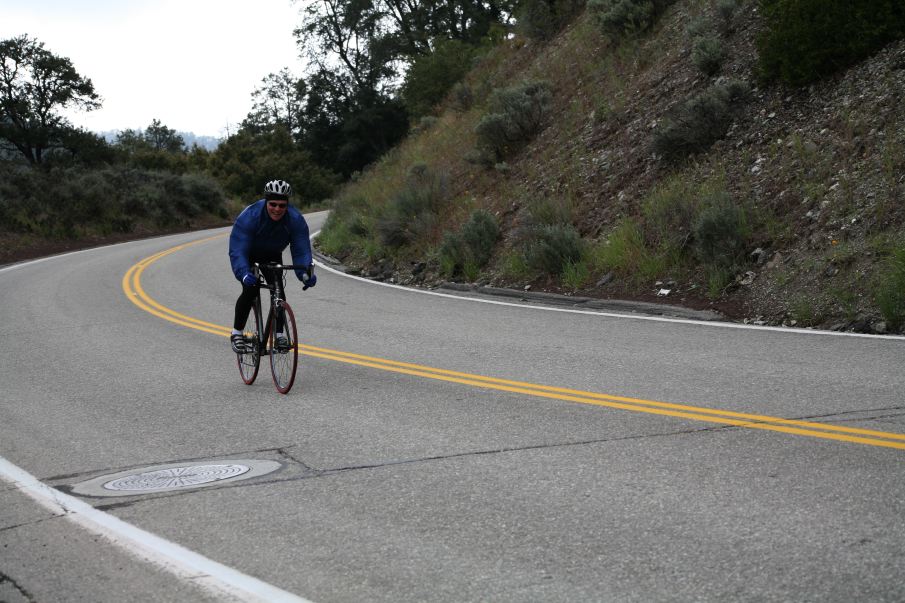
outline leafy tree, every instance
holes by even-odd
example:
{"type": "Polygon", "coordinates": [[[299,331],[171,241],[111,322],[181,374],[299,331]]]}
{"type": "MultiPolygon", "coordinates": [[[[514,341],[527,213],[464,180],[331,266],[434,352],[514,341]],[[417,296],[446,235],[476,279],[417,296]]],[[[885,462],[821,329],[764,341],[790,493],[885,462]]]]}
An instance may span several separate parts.
{"type": "Polygon", "coordinates": [[[190,161],[183,137],[174,130],[162,124],[159,119],[154,119],[150,125],[144,130],[135,130],[129,129],[121,131],[116,137],[113,148],[119,153],[120,159],[136,167],[148,170],[165,171],[182,174],[199,162],[190,161]]]}
{"type": "Polygon", "coordinates": [[[376,91],[397,73],[397,68],[392,33],[378,6],[369,0],[319,0],[307,4],[303,12],[303,22],[295,32],[300,44],[317,71],[328,69],[340,72],[353,86],[352,94],[361,90],[376,91]]]}
{"type": "Polygon", "coordinates": [[[118,133],[115,139],[114,144],[119,150],[127,155],[132,155],[139,152],[151,150],[151,146],[144,136],[144,132],[140,130],[126,129],[118,133]]]}
{"type": "Polygon", "coordinates": [[[401,94],[409,111],[413,116],[427,115],[436,104],[440,102],[453,86],[462,79],[471,67],[471,61],[474,54],[473,47],[458,40],[445,40],[437,45],[434,52],[416,59],[407,72],[401,94]]]}
{"type": "MultiPolygon", "coordinates": [[[[89,166],[97,166],[112,163],[115,158],[115,151],[102,136],[93,133],[80,128],[78,129],[71,128],[63,131],[60,137],[60,148],[67,152],[66,161],[70,163],[79,163],[89,166]]],[[[55,164],[59,153],[52,154],[55,164]]]]}
{"type": "Polygon", "coordinates": [[[261,86],[252,93],[253,107],[246,120],[248,126],[263,129],[272,128],[278,126],[284,128],[295,136],[300,136],[303,125],[303,109],[307,92],[307,86],[304,79],[294,77],[288,69],[284,68],[278,73],[272,73],[262,79],[261,86]]]}
{"type": "Polygon", "coordinates": [[[163,125],[158,119],[154,119],[144,133],[144,138],[153,150],[171,153],[181,153],[185,152],[185,146],[184,139],[174,130],[163,125]]]}
{"type": "Polygon", "coordinates": [[[300,26],[295,33],[312,67],[307,77],[308,90],[304,113],[302,144],[311,151],[321,164],[348,175],[368,164],[397,143],[407,132],[407,110],[398,97],[396,88],[407,64],[416,63],[418,74],[409,84],[407,98],[420,97],[410,105],[414,111],[422,111],[448,88],[462,66],[463,52],[450,52],[449,39],[473,45],[486,41],[494,29],[509,23],[514,4],[511,0],[317,0],[306,4],[300,26]],[[433,63],[427,58],[436,52],[441,53],[433,63]],[[446,67],[452,66],[452,74],[439,73],[446,67]]]}
{"type": "Polygon", "coordinates": [[[63,137],[71,135],[73,129],[70,123],[58,113],[61,109],[72,107],[88,111],[101,107],[101,102],[90,79],[84,77],[77,72],[69,59],[55,55],[44,48],[44,44],[26,35],[0,41],[0,140],[20,153],[33,165],[41,164],[51,149],[63,148],[63,137]]]}

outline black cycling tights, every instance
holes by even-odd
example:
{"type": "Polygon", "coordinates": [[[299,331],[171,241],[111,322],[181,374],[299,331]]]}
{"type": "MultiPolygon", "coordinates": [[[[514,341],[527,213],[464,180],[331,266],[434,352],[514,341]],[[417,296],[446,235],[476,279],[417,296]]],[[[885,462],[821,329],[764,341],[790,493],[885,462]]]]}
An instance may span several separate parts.
{"type": "MultiPolygon", "coordinates": [[[[233,328],[237,330],[243,330],[258,293],[258,287],[248,287],[243,284],[242,291],[235,304],[235,311],[233,328]]],[[[281,256],[274,257],[250,258],[250,263],[282,262],[281,256]]],[[[266,281],[269,285],[273,285],[274,281],[274,276],[271,270],[261,270],[266,281]]]]}

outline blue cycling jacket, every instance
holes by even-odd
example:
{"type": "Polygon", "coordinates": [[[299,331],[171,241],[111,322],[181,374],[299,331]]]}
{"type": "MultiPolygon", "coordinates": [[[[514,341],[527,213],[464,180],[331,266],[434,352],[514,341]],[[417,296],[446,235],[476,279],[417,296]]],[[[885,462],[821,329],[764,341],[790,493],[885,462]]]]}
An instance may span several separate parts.
{"type": "MultiPolygon", "coordinates": [[[[312,262],[312,256],[308,225],[301,212],[290,205],[280,221],[272,220],[265,209],[266,201],[262,199],[246,207],[237,218],[232,229],[229,241],[229,256],[233,272],[237,280],[241,281],[244,274],[252,272],[250,259],[278,255],[288,246],[291,246],[292,263],[296,265],[309,266],[312,262]]],[[[304,270],[295,270],[296,274],[300,279],[304,270]]]]}

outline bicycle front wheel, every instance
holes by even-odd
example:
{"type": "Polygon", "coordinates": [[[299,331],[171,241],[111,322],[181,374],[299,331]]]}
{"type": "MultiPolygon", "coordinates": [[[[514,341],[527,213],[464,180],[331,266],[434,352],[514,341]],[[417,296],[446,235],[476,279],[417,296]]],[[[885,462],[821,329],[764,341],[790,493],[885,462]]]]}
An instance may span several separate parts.
{"type": "Polygon", "coordinates": [[[237,362],[240,374],[243,380],[247,385],[251,385],[255,380],[259,370],[261,352],[263,348],[263,341],[264,331],[259,298],[254,305],[249,317],[248,322],[244,330],[244,334],[246,341],[250,344],[250,348],[248,352],[237,355],[237,362]]]}
{"type": "Polygon", "coordinates": [[[283,300],[271,317],[270,358],[273,379],[276,389],[283,394],[287,394],[294,382],[297,368],[298,346],[296,324],[292,308],[283,300]]]}

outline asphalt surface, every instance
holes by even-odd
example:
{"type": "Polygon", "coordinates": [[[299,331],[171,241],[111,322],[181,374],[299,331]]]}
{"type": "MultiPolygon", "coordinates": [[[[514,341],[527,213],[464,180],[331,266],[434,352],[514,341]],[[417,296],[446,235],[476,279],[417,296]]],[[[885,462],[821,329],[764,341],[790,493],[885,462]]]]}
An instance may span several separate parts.
{"type": "MultiPolygon", "coordinates": [[[[163,319],[128,300],[122,279],[138,262],[174,246],[227,232],[222,230],[153,239],[62,256],[0,270],[0,306],[5,327],[1,349],[0,457],[65,494],[86,480],[163,465],[222,463],[241,458],[280,462],[280,470],[250,479],[139,495],[77,497],[96,509],[268,585],[313,601],[900,601],[905,599],[905,403],[904,340],[821,334],[555,311],[428,295],[384,287],[320,270],[318,287],[305,291],[292,279],[288,291],[306,347],[301,354],[298,381],[287,397],[274,390],[266,365],[254,386],[242,384],[222,328],[228,326],[239,287],[229,271],[224,235],[183,248],[144,265],[136,298],[148,296],[166,312],[209,323],[208,332],[163,319]]],[[[183,568],[168,566],[115,536],[101,535],[75,512],[51,511],[10,477],[0,481],[0,601],[161,601],[222,599],[183,568]]]]}

